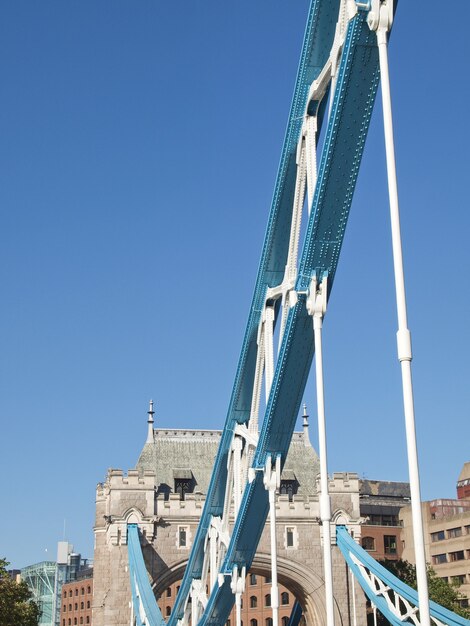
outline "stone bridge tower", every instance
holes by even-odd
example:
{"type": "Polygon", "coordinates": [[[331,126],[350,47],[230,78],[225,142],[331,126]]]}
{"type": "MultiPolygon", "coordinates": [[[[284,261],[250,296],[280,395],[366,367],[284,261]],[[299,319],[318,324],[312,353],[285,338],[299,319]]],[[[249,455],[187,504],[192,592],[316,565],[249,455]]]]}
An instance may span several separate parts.
{"type": "MultiPolygon", "coordinates": [[[[121,470],[109,470],[106,480],[97,486],[95,531],[93,626],[128,626],[130,622],[130,590],[127,553],[127,523],[137,522],[143,534],[143,552],[148,571],[153,581],[156,596],[168,613],[170,597],[174,598],[178,582],[182,577],[204,502],[221,433],[217,431],[153,429],[153,410],[151,406],[148,423],[148,436],[135,468],[125,475],[121,470]]],[[[294,434],[283,473],[277,503],[278,577],[287,598],[294,597],[302,604],[306,626],[326,626],[321,527],[319,523],[318,480],[318,456],[309,442],[307,421],[304,419],[304,430],[294,434]]],[[[345,563],[338,549],[333,547],[333,568],[336,614],[336,624],[346,626],[365,626],[365,598],[357,585],[355,589],[347,573],[345,563]],[[352,615],[354,605],[357,615],[355,623],[352,615]]],[[[359,537],[359,481],[356,474],[335,473],[330,480],[330,490],[335,521],[352,526],[355,535],[359,537]]],[[[267,521],[250,573],[251,581],[263,578],[270,581],[269,525],[267,521]]],[[[262,614],[254,609],[260,596],[247,586],[242,618],[252,626],[269,626],[268,609],[262,614]]],[[[280,618],[285,624],[292,605],[283,607],[281,602],[280,618]]]]}

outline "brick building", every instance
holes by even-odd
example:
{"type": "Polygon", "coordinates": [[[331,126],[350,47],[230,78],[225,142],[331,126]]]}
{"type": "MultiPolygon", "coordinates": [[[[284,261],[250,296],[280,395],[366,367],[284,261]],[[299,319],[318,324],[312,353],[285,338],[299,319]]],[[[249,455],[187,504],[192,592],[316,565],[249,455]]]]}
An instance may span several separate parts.
{"type": "Polygon", "coordinates": [[[401,530],[401,523],[399,517],[400,508],[410,504],[410,483],[368,480],[360,480],[360,513],[364,521],[361,527],[361,546],[370,553],[375,560],[397,560],[401,558],[403,548],[400,536],[401,530]]]}
{"type": "Polygon", "coordinates": [[[61,601],[60,626],[90,626],[92,622],[93,579],[93,573],[90,569],[83,573],[83,576],[72,582],[66,583],[62,586],[61,601]]]}
{"type": "MultiPolygon", "coordinates": [[[[438,576],[458,586],[460,593],[465,597],[460,601],[463,607],[469,607],[470,589],[470,495],[469,491],[470,477],[470,462],[466,462],[460,474],[457,484],[457,499],[438,499],[422,503],[423,526],[426,561],[430,563],[438,576]]],[[[411,506],[401,509],[400,516],[402,526],[403,558],[414,563],[414,545],[411,506]]]]}

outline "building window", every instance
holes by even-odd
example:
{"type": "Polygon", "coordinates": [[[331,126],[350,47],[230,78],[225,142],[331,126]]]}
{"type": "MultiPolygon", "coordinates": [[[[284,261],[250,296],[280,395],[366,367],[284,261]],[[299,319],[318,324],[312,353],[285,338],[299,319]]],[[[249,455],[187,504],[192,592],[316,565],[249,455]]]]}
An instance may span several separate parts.
{"type": "Polygon", "coordinates": [[[67,593],[65,590],[63,593],[64,599],[67,595],[67,593]]]}
{"type": "Polygon", "coordinates": [[[255,596],[251,596],[250,599],[250,608],[256,608],[257,606],[257,597],[255,596]]]}
{"type": "Polygon", "coordinates": [[[180,588],[179,584],[176,588],[176,593],[179,593],[180,588]]]}
{"type": "Polygon", "coordinates": [[[250,585],[256,585],[257,583],[257,578],[256,574],[251,573],[250,576],[250,585]]]}
{"type": "Polygon", "coordinates": [[[69,597],[72,597],[73,593],[71,589],[69,591],[69,597]]]}
{"type": "Polygon", "coordinates": [[[77,619],[75,616],[74,621],[74,626],[76,626],[78,622],[77,623],[77,619]]]}
{"type": "Polygon", "coordinates": [[[459,586],[465,584],[466,580],[466,575],[464,574],[460,575],[456,575],[451,577],[451,583],[459,586]]]}
{"type": "Polygon", "coordinates": [[[80,617],[80,624],[83,624],[83,617],[80,617]]]}
{"type": "Polygon", "coordinates": [[[71,626],[71,618],[69,618],[68,621],[68,626],[71,626]]]}
{"type": "Polygon", "coordinates": [[[182,548],[186,548],[188,545],[188,527],[186,526],[179,526],[178,529],[178,547],[182,548]]]}
{"type": "Polygon", "coordinates": [[[442,531],[439,531],[431,533],[431,541],[434,542],[440,541],[445,539],[445,534],[444,530],[440,530],[442,531]]]}
{"type": "Polygon", "coordinates": [[[368,523],[369,525],[390,526],[400,526],[398,515],[390,515],[372,514],[368,516],[369,518],[368,523]]]}
{"type": "Polygon", "coordinates": [[[250,626],[258,626],[258,623],[256,619],[251,619],[250,622],[250,626]]]}
{"type": "Polygon", "coordinates": [[[273,621],[271,617],[270,617],[265,620],[265,626],[273,626],[273,621]]]}
{"type": "Polygon", "coordinates": [[[432,560],[433,564],[439,564],[446,563],[447,561],[447,557],[445,553],[443,554],[432,555],[432,560]]]}
{"type": "Polygon", "coordinates": [[[87,609],[91,608],[90,607],[90,602],[88,599],[87,604],[87,609]]]}
{"type": "Polygon", "coordinates": [[[81,589],[81,595],[84,595],[85,593],[85,589],[83,586],[81,589]]]}
{"type": "Polygon", "coordinates": [[[166,591],[166,595],[167,597],[171,597],[172,593],[171,595],[171,587],[168,587],[166,591]]]}
{"type": "Polygon", "coordinates": [[[87,588],[87,592],[88,594],[91,593],[91,586],[88,586],[87,588]]]}
{"type": "Polygon", "coordinates": [[[449,539],[454,538],[461,537],[462,535],[462,529],[461,527],[458,527],[454,528],[448,529],[447,534],[449,539]]]}
{"type": "Polygon", "coordinates": [[[266,594],[265,597],[265,605],[266,607],[270,607],[271,605],[271,596],[270,594],[266,594]]]}
{"type": "Polygon", "coordinates": [[[384,535],[384,550],[385,554],[392,555],[396,554],[397,552],[396,536],[384,535]]]}
{"type": "Polygon", "coordinates": [[[78,588],[76,588],[75,591],[75,596],[78,596],[78,588]]]}
{"type": "Polygon", "coordinates": [[[462,599],[460,599],[458,600],[460,607],[464,608],[468,608],[469,606],[469,600],[466,598],[462,599]]]}
{"type": "Polygon", "coordinates": [[[175,477],[175,493],[179,494],[181,500],[185,500],[185,495],[193,492],[194,487],[195,483],[194,479],[190,470],[186,471],[186,470],[180,473],[183,474],[179,477],[175,477]]]}
{"type": "Polygon", "coordinates": [[[84,608],[84,602],[82,601],[80,605],[81,610],[85,609],[84,608]]]}
{"type": "Polygon", "coordinates": [[[362,548],[367,551],[375,551],[376,549],[375,538],[371,537],[363,537],[362,540],[362,548]]]}
{"type": "Polygon", "coordinates": [[[86,624],[89,624],[90,622],[90,618],[88,615],[86,618],[86,624]]]}
{"type": "Polygon", "coordinates": [[[288,592],[283,592],[281,595],[281,605],[288,605],[289,603],[289,596],[288,592]]]}
{"type": "Polygon", "coordinates": [[[273,581],[272,580],[271,576],[266,576],[265,578],[265,582],[268,584],[269,584],[273,581]]]}
{"type": "Polygon", "coordinates": [[[72,611],[72,604],[69,604],[69,611],[72,611]]]}
{"type": "Polygon", "coordinates": [[[285,616],[283,617],[282,618],[282,626],[288,626],[289,621],[289,617],[285,616]]]}
{"type": "Polygon", "coordinates": [[[66,621],[64,617],[62,624],[64,626],[66,626],[66,621]]]}
{"type": "Polygon", "coordinates": [[[166,616],[170,616],[171,612],[171,608],[170,606],[166,606],[166,616]]]}
{"type": "Polygon", "coordinates": [[[281,479],[280,483],[280,487],[279,491],[280,495],[288,495],[289,502],[293,502],[293,496],[297,493],[298,483],[296,480],[285,480],[281,479]]]}
{"type": "Polygon", "coordinates": [[[452,562],[463,560],[465,557],[463,549],[458,551],[450,552],[449,555],[449,561],[452,562]]]}
{"type": "Polygon", "coordinates": [[[67,606],[65,603],[63,606],[63,612],[66,612],[67,610],[67,606]]]}
{"type": "Polygon", "coordinates": [[[78,609],[78,603],[75,603],[74,606],[74,610],[77,611],[78,609]]]}
{"type": "Polygon", "coordinates": [[[295,526],[286,526],[284,533],[284,545],[286,549],[290,548],[295,549],[298,547],[298,539],[297,530],[295,526]]]}

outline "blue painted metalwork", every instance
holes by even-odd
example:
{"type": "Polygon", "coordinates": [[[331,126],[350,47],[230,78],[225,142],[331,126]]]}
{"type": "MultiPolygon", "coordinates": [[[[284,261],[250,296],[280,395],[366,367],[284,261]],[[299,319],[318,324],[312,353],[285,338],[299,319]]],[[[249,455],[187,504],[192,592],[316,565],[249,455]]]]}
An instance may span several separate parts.
{"type": "Polygon", "coordinates": [[[294,603],[291,614],[289,619],[288,626],[298,626],[303,613],[302,608],[299,602],[296,600],[294,603]]]}
{"type": "MultiPolygon", "coordinates": [[[[314,275],[320,278],[327,272],[331,289],[335,273],[363,150],[379,78],[378,55],[375,34],[370,31],[366,21],[367,13],[359,11],[349,24],[320,165],[318,179],[303,250],[296,290],[306,292],[314,275]]],[[[253,461],[253,468],[263,470],[269,454],[273,459],[279,454],[284,465],[314,352],[313,328],[312,319],[307,313],[305,292],[289,313],[259,441],[253,461]]],[[[235,566],[250,568],[268,513],[268,496],[263,484],[262,472],[258,471],[253,481],[246,487],[222,569],[226,577],[222,585],[213,589],[199,626],[220,624],[226,620],[233,605],[233,596],[230,589],[229,577],[235,566]]]]}
{"type": "MultiPolygon", "coordinates": [[[[418,596],[416,591],[404,583],[376,561],[353,540],[345,526],[338,526],[336,531],[337,537],[337,543],[346,561],[372,603],[376,606],[389,622],[397,626],[412,622],[400,619],[390,610],[384,598],[375,594],[361,574],[359,566],[351,557],[352,554],[361,564],[395,592],[415,607],[419,607],[418,596]]],[[[430,613],[432,617],[449,626],[470,626],[470,620],[461,617],[436,603],[430,601],[430,613]]]]}
{"type": "MultiPolygon", "coordinates": [[[[263,470],[269,457],[273,460],[279,456],[282,468],[286,458],[314,352],[313,324],[306,307],[306,299],[313,276],[319,281],[327,274],[329,292],[333,284],[378,84],[379,68],[376,36],[367,25],[367,10],[360,9],[349,21],[320,162],[318,176],[304,243],[296,286],[298,301],[289,311],[257,448],[253,459],[254,479],[246,486],[220,574],[219,585],[214,586],[198,626],[219,626],[226,622],[234,601],[230,583],[234,567],[250,569],[268,512],[268,495],[263,483],[263,470]]],[[[181,587],[168,626],[175,626],[175,622],[183,617],[185,603],[193,580],[201,578],[205,540],[212,517],[222,515],[227,479],[227,460],[236,425],[249,422],[257,352],[257,334],[268,288],[278,286],[284,277],[297,168],[296,151],[310,86],[327,62],[333,40],[340,0],[313,0],[310,9],[300,64],[250,313],[226,420],[205,504],[181,587]]],[[[153,598],[140,549],[137,528],[129,525],[129,555],[134,602],[138,602],[136,586],[152,626],[163,626],[164,621],[153,598]]],[[[312,105],[318,112],[318,124],[322,124],[323,108],[318,102],[312,105]]],[[[446,623],[456,626],[469,625],[457,619],[446,623]]],[[[298,606],[290,620],[301,619],[298,606]]]]}
{"type": "MultiPolygon", "coordinates": [[[[224,500],[227,477],[227,459],[236,423],[246,423],[249,419],[257,351],[257,337],[261,312],[264,306],[267,288],[278,285],[282,280],[286,263],[289,240],[290,224],[296,177],[296,149],[310,85],[320,73],[328,58],[333,40],[339,8],[339,0],[312,0],[309,11],[301,56],[272,202],[253,298],[227,415],[204,507],[183,580],[168,625],[175,626],[176,620],[182,617],[185,599],[189,592],[192,578],[200,577],[204,555],[204,543],[212,515],[221,515],[224,500]]],[[[318,115],[318,123],[320,128],[323,114],[321,110],[318,115]]]]}
{"type": "Polygon", "coordinates": [[[139,532],[137,524],[129,524],[127,527],[127,537],[129,561],[129,569],[135,622],[136,626],[165,626],[165,622],[158,606],[151,586],[143,557],[140,543],[139,532]]]}

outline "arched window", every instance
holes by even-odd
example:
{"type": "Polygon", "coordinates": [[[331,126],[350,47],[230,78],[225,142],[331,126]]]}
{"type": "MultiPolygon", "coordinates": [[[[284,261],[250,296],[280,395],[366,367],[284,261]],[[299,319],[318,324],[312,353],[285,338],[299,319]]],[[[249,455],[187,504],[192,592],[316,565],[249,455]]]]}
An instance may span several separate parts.
{"type": "Polygon", "coordinates": [[[256,608],[257,606],[257,597],[255,596],[251,596],[250,599],[250,608],[256,608]]]}
{"type": "Polygon", "coordinates": [[[87,604],[87,609],[91,608],[90,607],[90,602],[88,599],[87,604]]]}
{"type": "Polygon", "coordinates": [[[258,623],[256,619],[251,619],[250,622],[250,626],[258,626],[258,623]]]}
{"type": "Polygon", "coordinates": [[[88,594],[91,593],[91,586],[88,586],[87,588],[87,592],[88,594]]]}
{"type": "Polygon", "coordinates": [[[289,621],[289,617],[285,616],[282,619],[282,626],[288,626],[289,621]]]}
{"type": "Polygon", "coordinates": [[[284,605],[288,605],[289,603],[289,595],[287,592],[283,592],[281,595],[281,604],[284,605]]]}
{"type": "Polygon", "coordinates": [[[256,585],[257,583],[257,578],[256,574],[251,573],[250,576],[250,585],[256,585]]]}
{"type": "Polygon", "coordinates": [[[80,609],[83,610],[84,608],[84,604],[83,600],[80,604],[80,609]]]}
{"type": "Polygon", "coordinates": [[[170,616],[171,612],[171,608],[170,606],[166,606],[166,616],[170,616]]]}
{"type": "Polygon", "coordinates": [[[265,621],[265,626],[273,626],[273,619],[270,617],[268,617],[265,621]]]}
{"type": "MultiPolygon", "coordinates": [[[[271,596],[270,594],[266,594],[265,597],[265,605],[266,607],[270,607],[271,605],[271,596]]],[[[267,624],[266,626],[268,626],[267,624]]]]}
{"type": "Polygon", "coordinates": [[[375,542],[375,538],[366,536],[362,538],[362,546],[364,550],[369,551],[375,551],[376,549],[375,542]]]}

